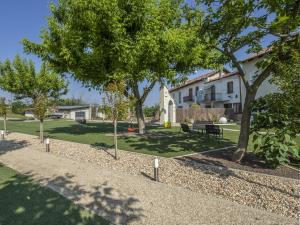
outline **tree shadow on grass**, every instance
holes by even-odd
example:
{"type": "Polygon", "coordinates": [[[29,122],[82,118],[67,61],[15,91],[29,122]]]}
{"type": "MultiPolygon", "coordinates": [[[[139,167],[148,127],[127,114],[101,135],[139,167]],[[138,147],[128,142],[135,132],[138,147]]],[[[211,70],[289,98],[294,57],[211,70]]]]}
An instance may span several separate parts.
{"type": "Polygon", "coordinates": [[[190,135],[182,133],[171,132],[163,131],[156,131],[154,132],[148,133],[142,136],[132,137],[121,137],[120,139],[129,145],[132,149],[139,150],[144,150],[155,153],[156,152],[160,154],[166,154],[171,153],[172,156],[185,154],[183,152],[199,152],[219,148],[230,146],[234,145],[235,143],[228,139],[222,139],[214,137],[209,138],[203,134],[194,134],[190,135]]]}
{"type": "MultiPolygon", "coordinates": [[[[131,197],[122,196],[120,197],[115,197],[115,190],[105,183],[86,189],[72,181],[73,175],[67,174],[64,176],[59,176],[52,179],[41,179],[38,181],[52,189],[52,190],[42,187],[34,182],[28,177],[22,175],[14,174],[4,181],[0,179],[0,197],[1,201],[0,208],[0,224],[6,224],[15,225],[24,224],[28,225],[33,224],[80,224],[84,225],[101,224],[111,224],[98,214],[115,223],[127,224],[134,221],[139,221],[143,215],[141,210],[134,205],[139,201],[131,197]],[[68,200],[52,191],[53,190],[65,196],[70,200],[68,200]],[[80,206],[87,208],[97,213],[92,213],[85,210],[80,206]],[[76,202],[75,206],[72,202],[76,202]]],[[[26,175],[29,176],[35,175],[31,172],[27,172],[26,175]]]]}

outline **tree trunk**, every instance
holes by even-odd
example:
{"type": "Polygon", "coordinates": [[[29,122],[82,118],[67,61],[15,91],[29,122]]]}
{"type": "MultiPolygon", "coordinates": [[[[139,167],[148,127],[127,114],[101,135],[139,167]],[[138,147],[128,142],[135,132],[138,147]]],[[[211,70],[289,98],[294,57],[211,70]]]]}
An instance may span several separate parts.
{"type": "Polygon", "coordinates": [[[43,128],[43,120],[40,120],[40,143],[43,143],[44,139],[43,128]]]}
{"type": "Polygon", "coordinates": [[[143,112],[142,103],[139,101],[138,100],[135,106],[135,111],[138,124],[139,130],[139,134],[144,134],[145,132],[145,121],[143,112]]]}
{"type": "Polygon", "coordinates": [[[4,130],[4,134],[7,135],[7,125],[6,120],[6,118],[7,120],[6,115],[3,116],[4,130]]]}
{"type": "Polygon", "coordinates": [[[248,89],[250,90],[246,90],[246,94],[242,116],[241,123],[241,128],[238,143],[237,150],[234,152],[233,157],[233,161],[237,162],[241,161],[247,149],[249,138],[250,132],[252,105],[253,101],[255,100],[256,90],[248,89]]]}
{"type": "Polygon", "coordinates": [[[117,138],[117,121],[115,118],[113,122],[114,124],[114,140],[115,154],[115,158],[117,161],[118,157],[117,152],[118,147],[117,138]]]}

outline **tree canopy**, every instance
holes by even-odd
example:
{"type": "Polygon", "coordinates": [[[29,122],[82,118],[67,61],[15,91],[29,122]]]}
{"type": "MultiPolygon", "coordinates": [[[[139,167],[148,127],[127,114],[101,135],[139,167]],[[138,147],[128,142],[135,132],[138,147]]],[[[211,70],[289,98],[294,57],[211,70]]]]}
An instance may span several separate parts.
{"type": "MultiPolygon", "coordinates": [[[[199,30],[199,35],[207,46],[220,52],[222,55],[218,60],[219,62],[228,63],[238,70],[240,76],[246,91],[245,101],[243,107],[243,114],[241,124],[241,130],[238,145],[238,150],[235,155],[235,160],[240,160],[247,149],[249,137],[250,125],[250,120],[252,108],[252,103],[255,98],[259,86],[283,64],[290,64],[294,63],[291,52],[300,52],[300,37],[299,33],[300,23],[300,1],[280,0],[234,0],[230,1],[224,0],[201,0],[196,2],[204,4],[207,8],[207,12],[203,24],[199,30]],[[257,69],[254,79],[250,81],[237,55],[241,51],[246,51],[249,53],[261,54],[266,52],[256,65],[257,69]],[[268,38],[271,39],[267,45],[263,42],[268,38]]],[[[282,73],[277,73],[279,77],[283,75],[282,73]]]]}
{"type": "Polygon", "coordinates": [[[175,82],[182,78],[198,66],[205,67],[214,65],[214,51],[209,51],[205,46],[200,44],[196,29],[201,25],[201,11],[197,9],[191,9],[181,0],[172,1],[168,0],[112,0],[60,0],[57,5],[51,4],[51,15],[48,19],[48,27],[41,32],[42,41],[40,45],[25,39],[23,43],[26,52],[35,54],[47,61],[59,72],[71,73],[74,77],[89,86],[100,88],[113,80],[126,80],[126,85],[136,98],[136,111],[137,117],[143,117],[142,106],[148,94],[156,83],[175,82]]]}
{"type": "Polygon", "coordinates": [[[43,63],[41,67],[39,72],[36,71],[33,61],[24,59],[17,55],[12,62],[7,59],[0,67],[0,88],[6,91],[16,94],[16,98],[29,98],[33,100],[33,101],[37,98],[42,95],[48,98],[57,98],[61,95],[66,93],[67,89],[67,85],[64,79],[60,78],[58,74],[50,70],[46,63],[43,63]]]}

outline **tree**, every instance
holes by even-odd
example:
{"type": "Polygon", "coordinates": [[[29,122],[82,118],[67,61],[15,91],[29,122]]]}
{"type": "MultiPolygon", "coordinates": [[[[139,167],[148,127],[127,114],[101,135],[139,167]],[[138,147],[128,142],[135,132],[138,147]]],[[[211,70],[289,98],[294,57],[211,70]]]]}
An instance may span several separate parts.
{"type": "Polygon", "coordinates": [[[251,124],[251,133],[253,133],[254,145],[254,151],[268,162],[275,167],[280,164],[285,163],[289,163],[291,158],[300,160],[300,147],[295,141],[296,136],[300,131],[300,91],[299,87],[300,83],[300,53],[295,51],[291,51],[289,62],[281,62],[277,64],[272,77],[272,83],[275,83],[283,92],[270,94],[256,100],[253,106],[254,119],[251,124]]]}
{"type": "Polygon", "coordinates": [[[124,94],[125,89],[126,87],[125,82],[119,82],[115,81],[110,83],[105,87],[105,98],[103,99],[103,103],[102,110],[108,118],[112,120],[113,121],[114,131],[114,141],[115,155],[115,159],[118,159],[117,152],[118,147],[117,142],[117,131],[118,121],[124,119],[128,116],[129,108],[129,104],[128,100],[124,94]]]}
{"type": "MultiPolygon", "coordinates": [[[[7,59],[1,67],[0,74],[0,86],[2,89],[15,94],[17,99],[24,99],[28,98],[31,99],[34,106],[38,107],[38,111],[44,103],[44,100],[54,99],[66,93],[67,89],[67,85],[64,80],[60,78],[58,74],[51,71],[47,64],[43,63],[41,67],[39,72],[36,72],[34,64],[31,60],[22,59],[17,54],[12,63],[7,59]]],[[[40,121],[42,127],[43,120],[41,116],[40,112],[38,112],[38,118],[40,121]]],[[[40,130],[40,137],[42,137],[43,130],[40,130]]],[[[41,138],[41,142],[43,141],[41,138]]]]}
{"type": "Polygon", "coordinates": [[[3,117],[3,121],[4,131],[6,135],[7,133],[7,124],[6,126],[7,122],[6,124],[7,116],[7,104],[6,106],[5,98],[0,98],[0,116],[3,117]]]}
{"type": "Polygon", "coordinates": [[[145,115],[146,117],[150,117],[154,118],[157,114],[158,112],[159,114],[159,105],[157,104],[153,106],[150,106],[144,108],[145,115]]]}
{"type": "Polygon", "coordinates": [[[126,80],[127,89],[135,96],[135,112],[139,126],[139,132],[144,134],[145,124],[143,110],[143,104],[156,83],[175,82],[182,79],[185,75],[194,70],[194,66],[206,67],[215,57],[214,52],[208,51],[204,46],[199,44],[199,39],[196,34],[196,29],[201,22],[201,11],[196,9],[189,10],[183,0],[172,1],[168,0],[118,0],[114,1],[108,0],[60,0],[57,5],[51,4],[51,15],[48,20],[48,27],[41,32],[42,44],[36,44],[24,39],[23,44],[26,52],[35,54],[47,61],[59,72],[68,72],[88,86],[99,88],[115,80],[126,80]]]}
{"type": "Polygon", "coordinates": [[[19,114],[24,114],[24,113],[26,109],[27,107],[28,109],[28,105],[24,103],[24,102],[20,100],[15,100],[17,101],[13,101],[12,104],[11,109],[12,113],[19,114]]]}
{"type": "Polygon", "coordinates": [[[208,47],[218,50],[223,55],[219,60],[224,63],[229,63],[238,70],[242,81],[246,89],[246,93],[241,122],[241,129],[237,149],[232,160],[240,161],[247,149],[249,139],[250,125],[250,120],[252,109],[252,103],[255,98],[257,90],[264,80],[274,73],[274,70],[283,60],[286,64],[290,59],[290,50],[293,49],[299,52],[300,48],[299,28],[300,20],[299,14],[300,6],[299,8],[300,1],[278,0],[263,0],[259,1],[255,0],[236,0],[232,1],[222,0],[217,1],[207,0],[197,1],[204,3],[207,7],[207,15],[200,30],[199,34],[208,47]],[[245,49],[250,53],[261,54],[263,49],[263,42],[265,38],[272,36],[274,40],[266,47],[264,58],[257,64],[258,70],[253,81],[248,81],[245,72],[237,56],[238,52],[245,49]]]}
{"type": "Polygon", "coordinates": [[[44,132],[43,123],[45,118],[46,118],[49,105],[47,96],[41,95],[35,99],[33,104],[34,108],[34,114],[36,118],[40,121],[40,140],[42,144],[44,140],[44,132]]]}

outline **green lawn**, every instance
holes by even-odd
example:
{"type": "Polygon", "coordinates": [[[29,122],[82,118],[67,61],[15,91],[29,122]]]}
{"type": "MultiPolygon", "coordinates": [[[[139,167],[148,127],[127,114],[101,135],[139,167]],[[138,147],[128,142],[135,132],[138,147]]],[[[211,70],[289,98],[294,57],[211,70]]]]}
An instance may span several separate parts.
{"type": "MultiPolygon", "coordinates": [[[[236,144],[238,139],[239,132],[235,131],[224,131],[224,139],[208,138],[204,135],[197,135],[189,136],[186,134],[179,132],[179,127],[175,127],[168,129],[156,126],[148,126],[147,128],[148,134],[143,136],[135,136],[119,137],[119,149],[136,152],[167,157],[172,157],[197,152],[229,146],[236,144]]],[[[89,122],[84,125],[79,124],[73,121],[59,120],[45,122],[45,135],[48,135],[52,138],[76,142],[98,146],[112,147],[113,143],[113,136],[112,138],[113,127],[111,123],[93,122],[89,122]],[[109,137],[108,134],[112,134],[109,137]]],[[[19,121],[8,121],[8,130],[29,134],[38,135],[39,129],[39,123],[34,121],[27,122],[19,121]]],[[[126,131],[128,127],[128,124],[123,123],[119,125],[119,131],[126,131]]],[[[250,142],[249,150],[253,149],[250,142]]],[[[297,139],[298,143],[300,144],[300,138],[297,139]]],[[[0,123],[0,130],[3,124],[0,123]]]]}
{"type": "Polygon", "coordinates": [[[19,174],[13,170],[2,165],[0,165],[0,225],[54,225],[58,224],[73,225],[92,225],[96,224],[100,225],[109,224],[106,220],[94,214],[75,205],[70,201],[53,191],[49,189],[40,186],[24,176],[19,174]]]}

